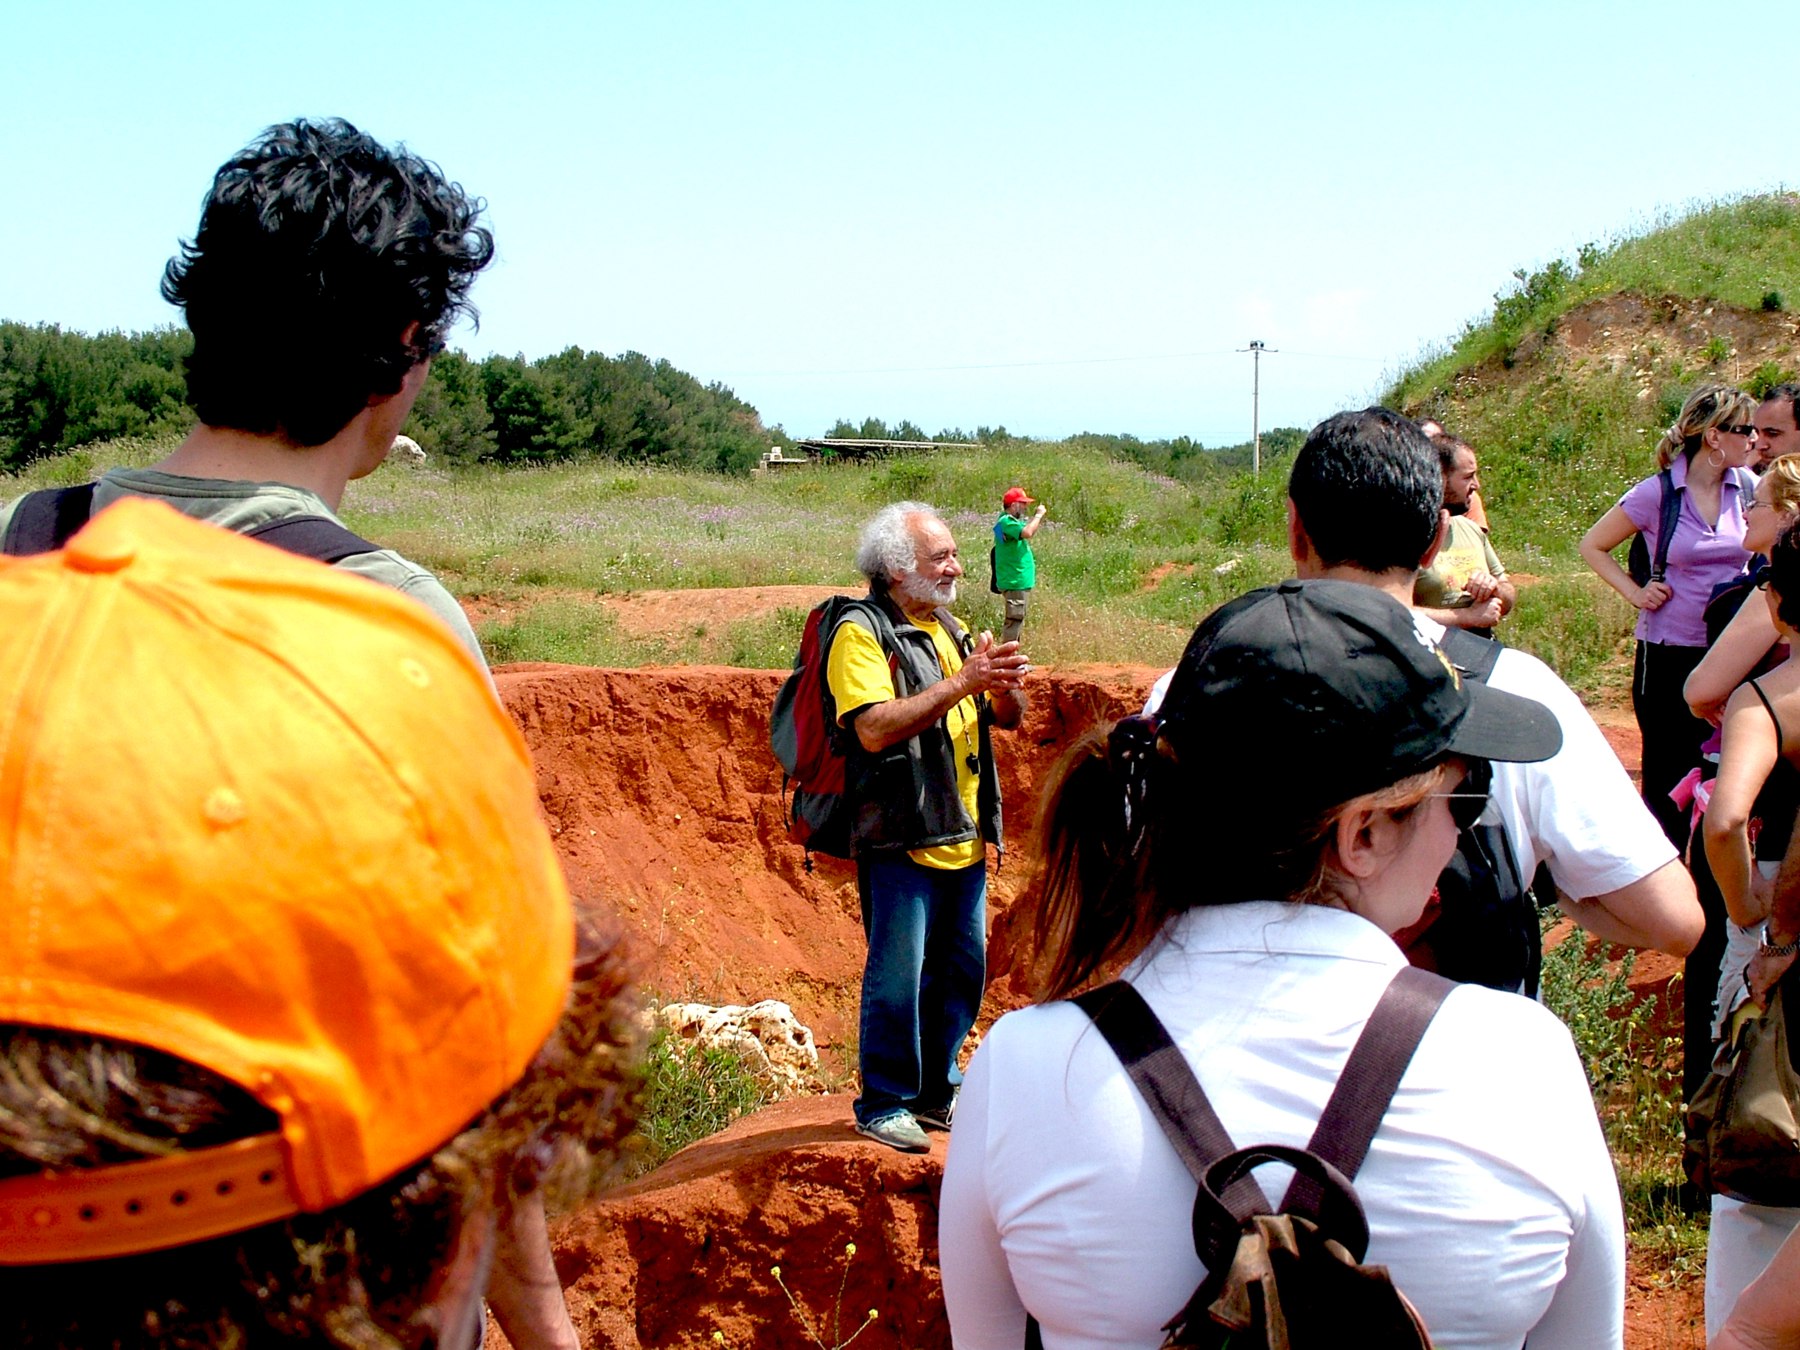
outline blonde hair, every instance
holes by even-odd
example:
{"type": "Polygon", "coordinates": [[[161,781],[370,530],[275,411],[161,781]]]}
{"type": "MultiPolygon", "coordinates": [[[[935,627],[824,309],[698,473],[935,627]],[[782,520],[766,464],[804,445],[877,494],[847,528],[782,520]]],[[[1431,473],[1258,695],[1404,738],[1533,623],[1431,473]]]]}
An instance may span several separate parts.
{"type": "Polygon", "coordinates": [[[1790,453],[1779,457],[1769,463],[1762,472],[1762,481],[1769,484],[1769,504],[1775,510],[1783,514],[1800,512],[1800,453],[1790,453]]]}
{"type": "Polygon", "coordinates": [[[1656,461],[1659,470],[1668,468],[1678,453],[1691,458],[1701,443],[1705,431],[1726,425],[1750,423],[1754,415],[1757,401],[1743,391],[1724,384],[1708,384],[1696,388],[1684,403],[1677,418],[1663,434],[1656,447],[1656,461]]]}

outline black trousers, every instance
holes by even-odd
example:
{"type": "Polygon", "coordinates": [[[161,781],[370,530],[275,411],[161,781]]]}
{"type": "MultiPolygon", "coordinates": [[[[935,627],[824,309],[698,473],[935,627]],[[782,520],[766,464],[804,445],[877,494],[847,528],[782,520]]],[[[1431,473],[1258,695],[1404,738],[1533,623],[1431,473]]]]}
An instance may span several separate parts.
{"type": "Polygon", "coordinates": [[[1685,960],[1682,983],[1683,1015],[1683,1102],[1691,1101],[1710,1071],[1713,1050],[1712,1029],[1720,967],[1727,943],[1727,911],[1705,851],[1701,831],[1695,830],[1688,859],[1705,920],[1703,937],[1685,960]]]}
{"type": "Polygon", "coordinates": [[[1701,765],[1701,746],[1713,732],[1710,724],[1692,714],[1682,693],[1684,682],[1705,654],[1705,648],[1637,641],[1635,653],[1632,692],[1633,707],[1642,740],[1642,796],[1655,818],[1677,850],[1685,849],[1689,833],[1689,812],[1670,801],[1668,793],[1690,770],[1701,765]]]}

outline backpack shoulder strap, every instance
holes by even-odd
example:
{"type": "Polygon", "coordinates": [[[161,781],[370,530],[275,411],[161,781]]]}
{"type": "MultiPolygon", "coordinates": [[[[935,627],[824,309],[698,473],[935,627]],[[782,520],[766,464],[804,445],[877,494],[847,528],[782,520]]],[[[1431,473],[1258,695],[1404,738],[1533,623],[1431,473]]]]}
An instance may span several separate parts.
{"type": "Polygon", "coordinates": [[[946,607],[939,606],[934,612],[934,616],[950,637],[959,652],[966,657],[973,648],[973,639],[968,632],[946,607]]]}
{"type": "MultiPolygon", "coordinates": [[[[1336,1166],[1347,1178],[1354,1179],[1415,1050],[1445,997],[1456,986],[1438,974],[1404,965],[1387,986],[1351,1052],[1306,1149],[1336,1166]]],[[[1297,1173],[1283,1201],[1283,1212],[1315,1213],[1320,1199],[1318,1183],[1297,1173]]]]}
{"type": "Polygon", "coordinates": [[[91,482],[73,487],[34,491],[21,499],[10,520],[0,551],[13,556],[24,556],[50,552],[62,547],[90,518],[96,484],[91,482]]]}
{"type": "Polygon", "coordinates": [[[1650,581],[1659,582],[1664,580],[1671,541],[1679,519],[1683,489],[1677,489],[1673,484],[1671,470],[1664,468],[1659,475],[1661,490],[1659,501],[1659,529],[1650,581]]]}
{"type": "MultiPolygon", "coordinates": [[[[1237,1149],[1188,1064],[1157,1017],[1134,988],[1121,980],[1078,995],[1073,1002],[1087,1013],[1125,1067],[1134,1084],[1190,1174],[1203,1185],[1208,1166],[1237,1149]]],[[[1244,1175],[1220,1197],[1241,1221],[1252,1214],[1272,1212],[1266,1196],[1253,1176],[1244,1175]]]]}
{"type": "Polygon", "coordinates": [[[332,564],[349,557],[380,551],[380,547],[356,534],[335,521],[321,515],[296,515],[282,518],[241,531],[244,536],[257,539],[293,554],[332,564]]]}
{"type": "MultiPolygon", "coordinates": [[[[90,518],[96,484],[88,483],[72,488],[39,490],[22,498],[11,519],[1,551],[18,556],[48,552],[62,547],[90,518]]],[[[379,547],[331,519],[317,515],[301,515],[282,518],[239,532],[295,554],[329,564],[354,556],[379,551],[379,547]]]]}
{"type": "Polygon", "coordinates": [[[1487,683],[1504,644],[1496,639],[1478,637],[1464,629],[1447,627],[1438,644],[1462,674],[1483,684],[1487,683]]]}

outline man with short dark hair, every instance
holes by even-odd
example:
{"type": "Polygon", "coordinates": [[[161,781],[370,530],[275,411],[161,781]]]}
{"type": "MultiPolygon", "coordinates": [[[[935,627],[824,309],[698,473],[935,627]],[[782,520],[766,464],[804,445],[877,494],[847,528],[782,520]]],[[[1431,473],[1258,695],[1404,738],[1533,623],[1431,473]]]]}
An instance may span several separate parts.
{"type": "MultiPolygon", "coordinates": [[[[1487,533],[1490,528],[1480,488],[1478,484],[1470,491],[1466,513],[1468,520],[1487,533]]],[[[1417,422],[1420,428],[1435,447],[1449,435],[1441,423],[1430,417],[1417,422]]]]}
{"type": "MultiPolygon", "coordinates": [[[[1552,670],[1525,652],[1502,647],[1487,680],[1494,687],[1538,701],[1553,710],[1563,731],[1563,748],[1549,760],[1530,765],[1494,764],[1490,804],[1483,821],[1499,821],[1519,876],[1528,882],[1541,863],[1547,865],[1569,915],[1589,931],[1610,941],[1682,955],[1694,947],[1704,924],[1691,879],[1583,705],[1552,670]]],[[[1450,520],[1440,509],[1443,478],[1437,455],[1414,423],[1384,408],[1337,414],[1314,428],[1292,465],[1289,487],[1289,548],[1300,578],[1329,577],[1371,585],[1410,603],[1415,571],[1431,563],[1450,520]]],[[[1423,640],[1441,642],[1446,629],[1415,605],[1414,618],[1423,640]]],[[[1518,925],[1535,946],[1536,916],[1529,913],[1518,925]]],[[[1523,980],[1535,980],[1535,968],[1517,972],[1523,980]]]]}
{"type": "Polygon", "coordinates": [[[1786,382],[1768,390],[1753,417],[1754,443],[1757,461],[1749,466],[1759,472],[1772,460],[1786,454],[1800,452],[1800,427],[1796,420],[1796,413],[1800,408],[1800,382],[1786,382]]]}
{"type": "MultiPolygon", "coordinates": [[[[429,163],[401,149],[391,151],[346,122],[331,120],[274,126],[217,171],[194,239],[166,266],[163,296],[184,310],[194,341],[186,378],[199,423],[173,452],[150,469],[111,469],[94,486],[90,515],[126,495],[159,499],[188,515],[245,533],[293,516],[335,518],[347,484],[382,464],[457,317],[471,311],[468,289],[493,256],[492,236],[477,220],[481,205],[429,163]]],[[[427,606],[479,660],[480,646],[460,606],[431,573],[390,550],[372,548],[336,560],[333,565],[393,587],[427,606]]],[[[0,547],[16,552],[18,502],[0,513],[0,547]]]]}
{"type": "Polygon", "coordinates": [[[1470,504],[1479,490],[1478,465],[1474,451],[1467,443],[1443,434],[1434,441],[1442,477],[1443,503],[1451,518],[1448,534],[1430,565],[1421,567],[1414,589],[1413,603],[1442,625],[1491,634],[1492,628],[1511,610],[1516,598],[1515,589],[1484,531],[1468,519],[1470,504]]]}
{"type": "Polygon", "coordinates": [[[1023,680],[1030,668],[1016,643],[995,643],[991,632],[973,638],[949,613],[962,569],[955,540],[939,513],[921,502],[899,502],[875,514],[862,533],[855,562],[869,582],[869,605],[853,607],[826,638],[828,690],[848,743],[847,793],[856,809],[850,834],[868,950],[862,987],[859,1050],[862,1090],[853,1107],[859,1133],[906,1153],[930,1149],[923,1127],[948,1130],[961,1077],[958,1054],[978,1011],[985,980],[986,845],[1002,845],[999,785],[989,737],[989,726],[1016,727],[1024,712],[1023,680]]]}

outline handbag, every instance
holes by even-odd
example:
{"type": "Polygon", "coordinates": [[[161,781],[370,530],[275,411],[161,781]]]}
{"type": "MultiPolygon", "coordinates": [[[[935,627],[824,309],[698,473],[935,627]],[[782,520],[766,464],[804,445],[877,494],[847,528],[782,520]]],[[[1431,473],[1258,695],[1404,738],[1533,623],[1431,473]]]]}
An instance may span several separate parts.
{"type": "Polygon", "coordinates": [[[1771,992],[1765,1012],[1745,1018],[1721,1047],[1707,1078],[1688,1105],[1684,1166],[1691,1181],[1702,1190],[1761,1205],[1800,1207],[1800,1073],[1794,1064],[1784,1006],[1796,988],[1791,969],[1771,992]]]}

